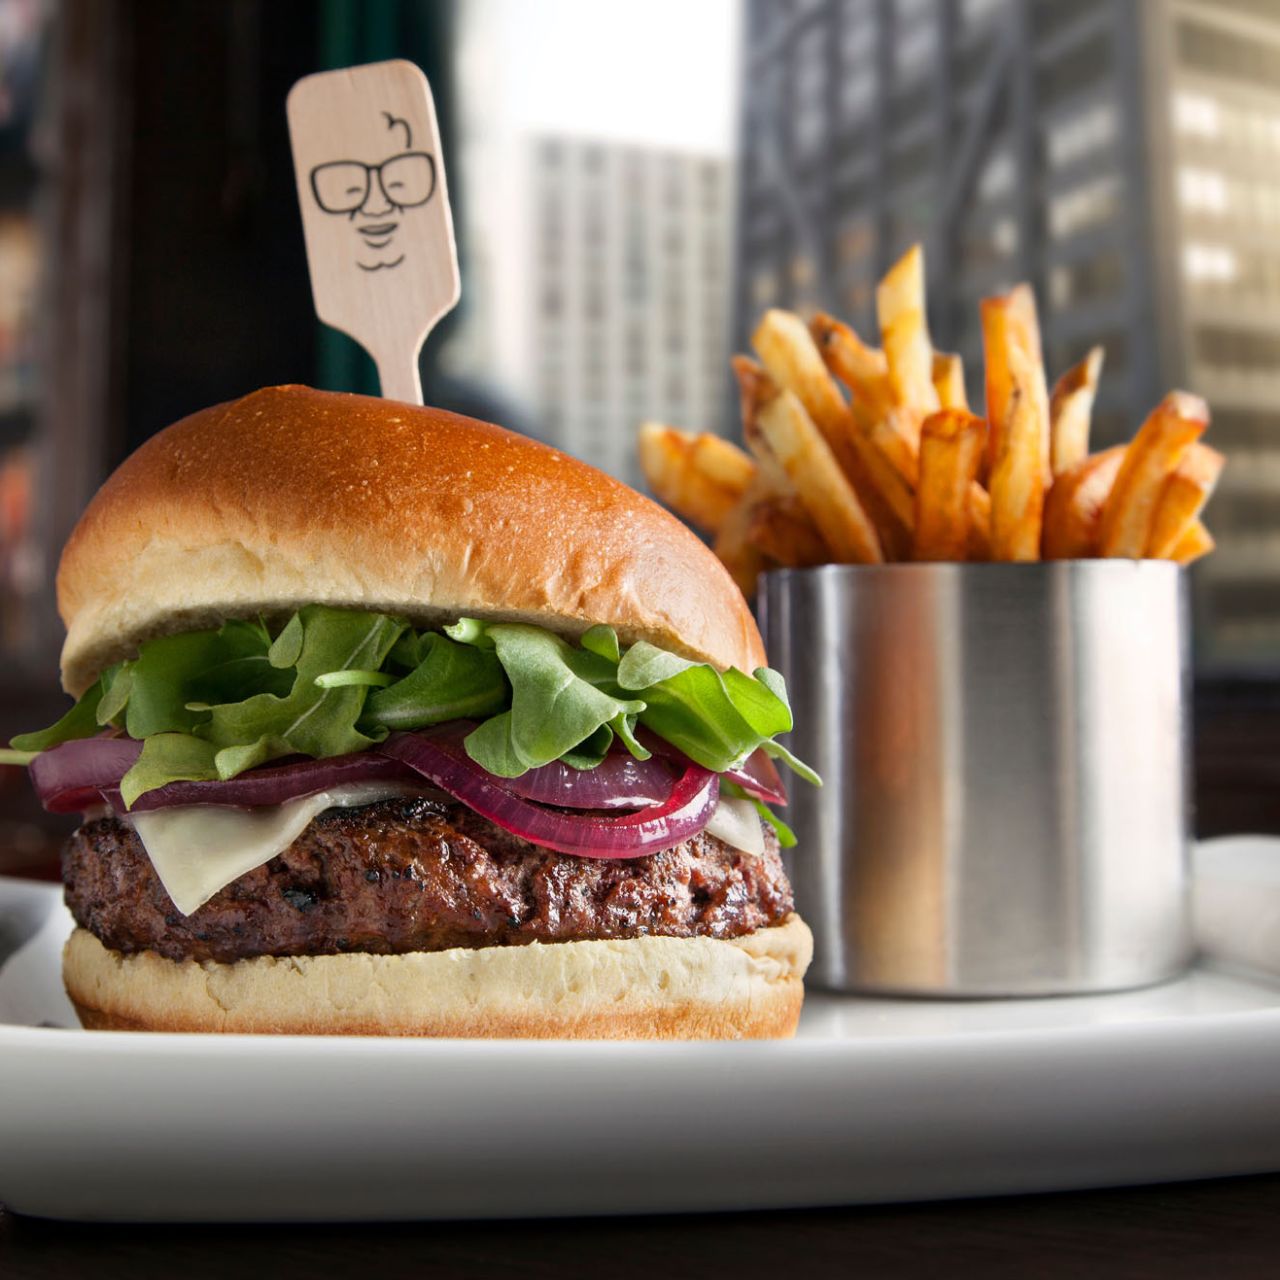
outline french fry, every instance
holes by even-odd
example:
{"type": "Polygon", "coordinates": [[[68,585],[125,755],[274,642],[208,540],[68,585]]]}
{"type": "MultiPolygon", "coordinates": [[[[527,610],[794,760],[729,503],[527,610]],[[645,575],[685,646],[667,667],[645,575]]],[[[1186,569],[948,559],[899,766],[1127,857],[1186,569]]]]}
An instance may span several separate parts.
{"type": "Polygon", "coordinates": [[[810,320],[810,333],[828,369],[849,391],[855,419],[865,427],[886,417],[893,407],[893,397],[888,378],[888,364],[882,351],[866,346],[852,328],[821,311],[810,320]]]}
{"type": "Polygon", "coordinates": [[[757,470],[750,457],[726,439],[707,433],[696,434],[649,421],[640,427],[639,444],[641,465],[650,488],[659,499],[688,521],[710,533],[717,531],[735,504],[740,501],[757,470]]]}
{"type": "Polygon", "coordinates": [[[976,561],[987,561],[991,560],[991,501],[989,492],[975,481],[969,488],[969,536],[968,559],[976,561]]]}
{"type": "Polygon", "coordinates": [[[923,253],[918,244],[911,247],[886,274],[877,288],[876,304],[882,342],[888,366],[888,380],[895,404],[916,409],[926,414],[939,408],[939,398],[932,379],[932,349],[927,329],[923,253]]]}
{"type": "Polygon", "coordinates": [[[765,313],[752,338],[752,342],[763,364],[777,384],[795,394],[829,443],[847,434],[850,415],[847,404],[827,369],[804,321],[793,313],[772,308],[765,313]]]}
{"type": "Polygon", "coordinates": [[[1123,462],[1127,447],[1123,445],[1086,457],[1056,476],[1045,503],[1042,549],[1043,559],[1050,560],[1091,558],[1098,555],[1100,529],[1103,511],[1123,462]]]}
{"type": "Polygon", "coordinates": [[[919,460],[919,481],[915,496],[915,559],[922,561],[965,561],[970,544],[970,507],[969,492],[985,448],[986,422],[964,410],[950,408],[926,417],[922,427],[919,460]]]}
{"type": "Polygon", "coordinates": [[[909,521],[913,518],[911,499],[891,470],[858,429],[857,419],[827,368],[810,333],[798,316],[777,310],[767,311],[751,340],[771,377],[796,396],[822,435],[874,527],[883,553],[894,559],[909,555],[911,539],[909,521]]]}
{"type": "Polygon", "coordinates": [[[1174,551],[1191,526],[1198,522],[1199,516],[1214,490],[1225,462],[1222,454],[1208,446],[1197,442],[1191,446],[1179,467],[1167,480],[1158,501],[1146,550],[1147,558],[1173,558],[1174,551]]]}
{"type": "Polygon", "coordinates": [[[1002,425],[1009,420],[1010,404],[1016,389],[1010,354],[1016,350],[1022,353],[1026,371],[1022,393],[1034,402],[1030,414],[1038,424],[1043,437],[1039,450],[1046,488],[1050,480],[1050,415],[1039,328],[1034,296],[1029,286],[1022,283],[1003,295],[982,300],[980,307],[986,370],[986,416],[991,428],[988,440],[988,469],[993,470],[1005,436],[1002,425]]]}
{"type": "Polygon", "coordinates": [[[998,439],[988,485],[991,499],[991,558],[998,561],[1026,561],[1039,559],[1045,486],[1044,448],[1047,444],[1047,406],[1035,392],[1036,371],[1020,346],[1009,346],[1000,355],[1009,372],[1011,395],[1003,402],[1002,417],[990,419],[990,433],[998,439]]]}
{"type": "Polygon", "coordinates": [[[779,496],[793,494],[794,489],[764,437],[759,424],[759,414],[764,405],[778,396],[780,389],[768,372],[750,357],[735,354],[731,359],[731,365],[739,386],[741,418],[745,442],[765,483],[762,494],[779,496]]]}
{"type": "Polygon", "coordinates": [[[1062,375],[1055,385],[1050,399],[1051,469],[1054,477],[1072,468],[1088,455],[1091,417],[1104,357],[1103,347],[1094,346],[1085,358],[1062,375]]]}
{"type": "Polygon", "coordinates": [[[748,533],[749,541],[769,559],[787,567],[809,567],[829,562],[832,556],[825,542],[796,494],[768,496],[752,505],[748,533]]]}
{"type": "Polygon", "coordinates": [[[754,502],[753,494],[757,487],[763,490],[763,482],[757,477],[742,500],[728,513],[713,543],[713,551],[725,566],[745,597],[749,600],[755,596],[759,574],[765,569],[765,556],[749,539],[754,502]]]}
{"type": "Polygon", "coordinates": [[[1196,520],[1189,527],[1173,549],[1170,558],[1183,566],[1190,564],[1214,550],[1216,545],[1215,540],[1201,521],[1196,520]]]}
{"type": "Polygon", "coordinates": [[[1154,515],[1166,482],[1208,425],[1208,410],[1202,398],[1176,391],[1169,393],[1149,416],[1130,445],[1103,512],[1099,540],[1099,553],[1105,557],[1143,558],[1151,537],[1154,515]]]}
{"type": "Polygon", "coordinates": [[[838,563],[877,563],[884,559],[875,530],[853,488],[838,465],[829,445],[796,394],[786,390],[760,410],[760,428],[838,563]]]}
{"type": "Polygon", "coordinates": [[[964,377],[963,362],[961,355],[934,351],[932,359],[932,381],[942,409],[958,409],[968,411],[969,407],[964,377]]]}

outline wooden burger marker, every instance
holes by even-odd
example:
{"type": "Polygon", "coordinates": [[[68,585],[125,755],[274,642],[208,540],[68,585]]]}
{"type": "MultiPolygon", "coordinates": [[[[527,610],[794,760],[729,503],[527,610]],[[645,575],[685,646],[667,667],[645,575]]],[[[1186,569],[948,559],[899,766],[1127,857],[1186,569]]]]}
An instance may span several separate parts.
{"type": "Polygon", "coordinates": [[[383,397],[423,404],[417,356],[428,332],[459,300],[460,277],[437,121],[430,88],[422,71],[410,62],[398,60],[310,75],[296,82],[287,98],[287,114],[315,308],[319,319],[357,340],[376,361],[383,397]]]}

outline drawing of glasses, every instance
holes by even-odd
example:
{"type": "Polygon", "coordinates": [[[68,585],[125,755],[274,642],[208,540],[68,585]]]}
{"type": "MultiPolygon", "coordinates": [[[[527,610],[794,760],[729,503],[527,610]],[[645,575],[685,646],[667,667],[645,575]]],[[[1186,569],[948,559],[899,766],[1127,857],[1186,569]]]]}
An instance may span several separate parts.
{"type": "Polygon", "coordinates": [[[369,198],[375,174],[382,194],[387,203],[398,208],[410,208],[426,204],[435,192],[436,168],[432,155],[424,152],[407,152],[392,157],[378,165],[368,165],[358,161],[344,160],[321,164],[312,169],[310,176],[312,190],[319,207],[329,214],[356,214],[369,198]]]}

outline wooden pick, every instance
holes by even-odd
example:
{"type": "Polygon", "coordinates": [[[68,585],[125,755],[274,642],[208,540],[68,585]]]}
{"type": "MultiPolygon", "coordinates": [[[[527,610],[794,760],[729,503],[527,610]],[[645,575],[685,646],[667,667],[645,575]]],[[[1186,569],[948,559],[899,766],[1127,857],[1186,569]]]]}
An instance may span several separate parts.
{"type": "Polygon", "coordinates": [[[422,404],[418,355],[428,331],[459,301],[460,277],[437,121],[429,84],[421,70],[408,61],[397,60],[310,75],[296,82],[287,98],[287,114],[315,308],[319,319],[357,340],[376,361],[383,397],[422,404]]]}

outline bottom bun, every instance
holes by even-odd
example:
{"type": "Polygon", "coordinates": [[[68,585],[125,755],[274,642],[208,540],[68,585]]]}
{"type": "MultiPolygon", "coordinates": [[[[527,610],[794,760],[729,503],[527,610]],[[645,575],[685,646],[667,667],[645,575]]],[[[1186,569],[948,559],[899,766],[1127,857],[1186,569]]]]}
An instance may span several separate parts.
{"type": "Polygon", "coordinates": [[[724,1039],[789,1037],[795,1033],[803,998],[802,978],[812,955],[812,935],[794,913],[780,925],[733,939],[649,937],[620,941],[587,941],[383,955],[365,953],[299,957],[260,957],[232,963],[173,961],[148,951],[128,956],[108,949],[88,931],[76,928],[64,949],[63,982],[86,1029],[182,1032],[613,1039],[724,1039]]]}

